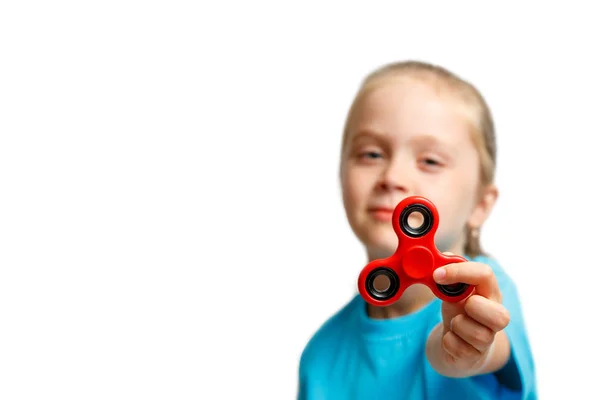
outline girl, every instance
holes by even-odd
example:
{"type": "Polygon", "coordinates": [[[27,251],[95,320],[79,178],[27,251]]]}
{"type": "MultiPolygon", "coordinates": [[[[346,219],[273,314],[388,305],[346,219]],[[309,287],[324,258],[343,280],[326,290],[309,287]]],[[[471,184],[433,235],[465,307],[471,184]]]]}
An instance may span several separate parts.
{"type": "Polygon", "coordinates": [[[498,195],[494,180],[496,156],[495,132],[491,114],[485,101],[475,87],[444,68],[421,62],[403,62],[383,66],[366,77],[348,113],[342,141],[340,175],[345,211],[352,230],[363,244],[369,261],[390,256],[399,242],[391,223],[393,209],[403,198],[413,195],[425,196],[435,204],[439,213],[439,226],[434,240],[440,251],[462,255],[468,262],[448,265],[435,270],[434,278],[439,284],[468,283],[476,286],[476,292],[460,304],[440,302],[426,286],[416,285],[409,288],[396,303],[385,307],[373,307],[357,295],[322,326],[311,339],[302,353],[299,370],[298,399],[485,399],[504,398],[537,399],[533,360],[515,284],[494,259],[484,254],[479,243],[480,229],[492,210],[498,195]]]}

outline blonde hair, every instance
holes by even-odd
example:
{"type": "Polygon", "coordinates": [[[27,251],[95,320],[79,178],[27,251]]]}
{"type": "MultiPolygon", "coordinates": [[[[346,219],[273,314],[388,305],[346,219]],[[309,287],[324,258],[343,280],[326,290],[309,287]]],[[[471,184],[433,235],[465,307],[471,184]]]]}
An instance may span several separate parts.
{"type": "MultiPolygon", "coordinates": [[[[425,62],[408,60],[410,61],[397,62],[384,65],[373,71],[363,80],[347,114],[343,132],[341,151],[343,161],[351,120],[361,100],[368,94],[391,78],[412,78],[429,84],[439,92],[451,95],[460,100],[458,104],[471,124],[473,141],[478,152],[480,161],[480,187],[482,188],[494,182],[497,156],[495,128],[490,109],[482,95],[474,85],[441,66],[425,62]]],[[[466,227],[466,235],[465,254],[471,257],[484,254],[480,243],[479,228],[466,227]]]]}

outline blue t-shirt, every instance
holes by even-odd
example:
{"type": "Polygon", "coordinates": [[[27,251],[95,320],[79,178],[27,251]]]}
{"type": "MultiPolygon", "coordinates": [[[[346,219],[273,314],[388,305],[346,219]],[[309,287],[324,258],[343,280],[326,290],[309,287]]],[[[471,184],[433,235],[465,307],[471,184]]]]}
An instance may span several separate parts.
{"type": "Polygon", "coordinates": [[[390,319],[372,319],[366,313],[366,302],[357,294],[350,302],[321,326],[308,343],[302,353],[299,369],[298,400],[344,399],[455,399],[460,400],[479,399],[537,399],[534,364],[524,320],[515,284],[502,268],[492,259],[480,256],[472,260],[487,264],[494,270],[503,296],[503,303],[510,313],[510,323],[505,329],[511,345],[511,358],[503,369],[493,374],[480,375],[468,378],[448,378],[437,373],[427,361],[425,347],[428,336],[433,327],[441,321],[441,301],[437,298],[412,314],[390,319]]]}

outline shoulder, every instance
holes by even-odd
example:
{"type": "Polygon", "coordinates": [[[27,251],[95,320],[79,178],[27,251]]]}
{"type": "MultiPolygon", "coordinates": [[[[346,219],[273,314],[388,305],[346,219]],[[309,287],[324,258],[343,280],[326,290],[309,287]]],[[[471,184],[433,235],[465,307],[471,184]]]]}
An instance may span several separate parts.
{"type": "Polygon", "coordinates": [[[537,394],[535,370],[535,364],[528,335],[528,331],[517,287],[514,281],[495,258],[483,256],[479,256],[472,260],[489,265],[493,270],[502,294],[502,303],[510,313],[510,323],[505,329],[511,345],[511,356],[508,364],[501,370],[496,373],[496,377],[505,388],[509,388],[521,395],[521,398],[536,398],[537,394]]]}
{"type": "Polygon", "coordinates": [[[514,319],[515,324],[522,322],[522,312],[519,291],[516,283],[514,280],[498,261],[497,259],[489,256],[477,256],[471,260],[477,262],[478,262],[488,265],[493,271],[502,295],[502,302],[507,309],[511,312],[511,319],[514,319]]]}
{"type": "Polygon", "coordinates": [[[303,350],[300,360],[300,373],[306,370],[319,365],[324,365],[323,358],[332,355],[332,350],[346,332],[352,332],[352,329],[346,329],[356,315],[357,308],[360,304],[359,295],[355,295],[348,303],[323,323],[310,339],[303,350]]]}
{"type": "Polygon", "coordinates": [[[516,292],[516,285],[514,281],[496,258],[490,256],[480,255],[473,258],[472,261],[477,262],[488,265],[493,271],[501,291],[507,291],[516,292]]]}

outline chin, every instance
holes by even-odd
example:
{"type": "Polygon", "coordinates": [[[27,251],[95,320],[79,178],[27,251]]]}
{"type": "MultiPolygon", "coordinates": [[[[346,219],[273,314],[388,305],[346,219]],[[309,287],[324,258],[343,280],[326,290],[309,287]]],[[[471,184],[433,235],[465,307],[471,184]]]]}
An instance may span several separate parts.
{"type": "Polygon", "coordinates": [[[398,239],[391,225],[392,224],[375,224],[377,225],[367,224],[354,231],[359,240],[361,241],[371,257],[384,258],[393,254],[397,248],[398,244],[398,239]]]}
{"type": "Polygon", "coordinates": [[[383,259],[389,257],[393,254],[396,249],[395,247],[393,248],[389,247],[377,246],[372,245],[367,247],[367,249],[368,255],[371,260],[374,259],[383,259]]]}
{"type": "Polygon", "coordinates": [[[364,242],[370,257],[379,259],[386,258],[390,256],[396,251],[398,244],[397,236],[393,235],[393,238],[384,238],[380,237],[376,238],[369,238],[371,239],[364,242]]]}

